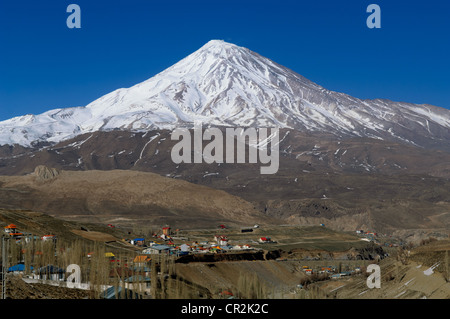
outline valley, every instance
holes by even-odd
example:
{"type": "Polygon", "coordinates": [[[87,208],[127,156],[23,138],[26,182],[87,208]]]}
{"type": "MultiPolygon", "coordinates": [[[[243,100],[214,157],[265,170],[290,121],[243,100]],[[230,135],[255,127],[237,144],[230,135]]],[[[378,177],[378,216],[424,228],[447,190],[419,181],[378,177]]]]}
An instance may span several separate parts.
{"type": "MultiPolygon", "coordinates": [[[[135,281],[134,285],[145,285],[134,290],[144,299],[203,299],[246,298],[269,299],[352,299],[367,298],[371,299],[388,298],[398,299],[425,298],[450,298],[448,258],[449,241],[432,239],[416,245],[403,246],[400,238],[376,236],[376,243],[362,240],[366,236],[352,232],[334,231],[323,226],[300,226],[278,225],[193,229],[177,229],[170,233],[170,241],[159,238],[161,228],[133,225],[133,228],[92,223],[68,221],[31,211],[0,210],[0,224],[2,228],[13,222],[23,235],[22,240],[8,243],[8,268],[21,263],[32,270],[10,271],[7,277],[7,297],[13,299],[102,299],[102,288],[91,284],[105,284],[109,287],[119,287],[121,283],[114,278],[115,270],[119,279],[126,281],[127,276],[143,275],[152,283],[158,281],[158,285],[145,286],[146,278],[135,281]],[[91,287],[67,288],[65,280],[66,276],[57,281],[37,279],[38,272],[33,270],[47,264],[64,269],[71,263],[77,263],[81,268],[82,283],[90,281],[91,287]],[[381,289],[369,289],[366,284],[367,275],[364,270],[371,264],[378,264],[381,268],[381,289]],[[183,243],[191,247],[190,254],[147,254],[145,250],[160,245],[167,245],[176,251],[183,243]],[[39,238],[47,234],[53,234],[57,241],[47,242],[35,238],[32,242],[23,240],[32,236],[39,238]],[[225,247],[220,251],[215,240],[217,236],[226,237],[230,248],[225,247]],[[137,245],[129,241],[135,237],[142,237],[146,243],[137,245]],[[250,247],[244,250],[233,250],[230,245],[245,245],[250,247]],[[270,243],[263,243],[258,240],[262,236],[272,239],[270,243]],[[209,251],[202,251],[195,247],[211,247],[209,251]],[[31,251],[40,252],[32,258],[31,251]],[[432,266],[433,271],[427,271],[432,266]]],[[[119,292],[115,298],[121,298],[119,292]]]]}

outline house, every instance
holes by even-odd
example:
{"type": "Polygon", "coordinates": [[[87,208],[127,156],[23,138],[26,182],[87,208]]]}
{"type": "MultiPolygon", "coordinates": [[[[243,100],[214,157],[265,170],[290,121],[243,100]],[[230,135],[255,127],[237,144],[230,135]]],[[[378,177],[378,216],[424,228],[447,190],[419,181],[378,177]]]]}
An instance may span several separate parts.
{"type": "Polygon", "coordinates": [[[366,234],[365,235],[369,236],[373,236],[376,237],[377,235],[377,233],[369,231],[368,231],[364,233],[366,234]]]}
{"type": "Polygon", "coordinates": [[[211,249],[210,247],[209,252],[214,253],[221,253],[223,249],[221,247],[217,246],[211,246],[211,249]]]}
{"type": "Polygon", "coordinates": [[[330,267],[321,267],[321,272],[324,273],[332,273],[333,271],[334,270],[330,267]]]}
{"type": "Polygon", "coordinates": [[[163,235],[168,236],[170,236],[170,229],[172,228],[168,227],[164,227],[162,228],[163,232],[163,235]]]}
{"type": "Polygon", "coordinates": [[[15,233],[9,233],[10,236],[17,241],[21,239],[23,235],[23,233],[17,232],[15,233]]]}
{"type": "Polygon", "coordinates": [[[192,249],[191,248],[190,246],[186,244],[181,244],[179,248],[181,252],[188,252],[192,249]]]}
{"type": "MultiPolygon", "coordinates": [[[[114,261],[115,261],[115,255],[111,252],[106,252],[104,255],[104,257],[109,259],[111,262],[114,261]]],[[[93,256],[94,253],[92,252],[90,253],[88,253],[87,257],[89,257],[89,258],[93,256]]]]}
{"type": "Polygon", "coordinates": [[[145,238],[136,238],[130,241],[132,242],[129,242],[133,245],[138,246],[143,246],[145,242],[145,238]]]}
{"type": "Polygon", "coordinates": [[[272,241],[270,237],[261,237],[260,239],[259,237],[259,242],[262,243],[271,243],[272,241]]]}
{"type": "Polygon", "coordinates": [[[171,237],[165,234],[162,234],[158,237],[164,240],[165,241],[172,239],[171,238],[171,237]]]}
{"type": "Polygon", "coordinates": [[[13,224],[10,224],[4,228],[5,233],[9,234],[14,233],[16,233],[17,227],[17,226],[13,224]]]}
{"type": "Polygon", "coordinates": [[[17,227],[17,226],[13,224],[10,224],[4,228],[5,233],[6,233],[12,237],[12,238],[19,239],[23,236],[23,233],[18,232],[17,227]]]}
{"type": "Polygon", "coordinates": [[[171,247],[166,245],[152,245],[152,246],[147,248],[142,251],[143,254],[156,254],[169,253],[171,249],[171,247]]]}
{"type": "MultiPolygon", "coordinates": [[[[25,267],[24,263],[20,263],[18,264],[17,264],[8,268],[8,272],[20,273],[25,271],[26,268],[25,267]]],[[[33,270],[33,268],[34,267],[30,266],[30,270],[33,270]]]]}
{"type": "Polygon", "coordinates": [[[143,255],[139,255],[134,258],[133,263],[137,264],[138,265],[144,265],[151,261],[151,258],[147,256],[143,255]]]}
{"type": "Polygon", "coordinates": [[[223,246],[229,245],[228,244],[228,237],[223,235],[219,235],[221,236],[215,236],[215,238],[214,238],[218,245],[223,246]]]}
{"type": "Polygon", "coordinates": [[[61,281],[65,279],[65,269],[52,265],[48,265],[38,269],[35,273],[38,277],[37,279],[42,279],[47,280],[45,279],[52,280],[57,280],[61,281]]]}

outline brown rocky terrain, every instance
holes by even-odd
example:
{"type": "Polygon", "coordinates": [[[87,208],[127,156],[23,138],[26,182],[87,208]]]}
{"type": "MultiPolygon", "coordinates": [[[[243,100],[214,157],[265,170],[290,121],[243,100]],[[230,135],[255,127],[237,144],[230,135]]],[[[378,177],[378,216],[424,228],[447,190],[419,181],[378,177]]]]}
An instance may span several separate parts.
{"type": "Polygon", "coordinates": [[[450,272],[448,254],[450,247],[450,243],[448,239],[438,241],[434,240],[413,248],[404,251],[399,255],[394,258],[388,258],[380,262],[381,272],[381,288],[377,289],[367,289],[366,276],[348,278],[341,280],[329,281],[318,284],[323,294],[328,296],[328,298],[349,299],[441,299],[445,300],[450,298],[450,272]]]}
{"type": "MultiPolygon", "coordinates": [[[[438,231],[438,236],[447,236],[450,223],[450,183],[449,178],[450,154],[442,150],[420,148],[395,142],[364,138],[342,138],[331,135],[280,130],[280,160],[279,171],[273,175],[260,175],[260,164],[174,164],[169,153],[176,142],[171,140],[169,131],[150,131],[146,133],[135,133],[123,131],[98,132],[79,136],[55,145],[40,145],[34,149],[26,149],[20,146],[0,146],[0,173],[4,175],[26,175],[32,173],[38,165],[42,165],[64,171],[110,171],[117,170],[154,173],[169,179],[187,181],[189,186],[200,185],[239,197],[256,211],[281,223],[313,225],[323,223],[332,228],[344,230],[369,229],[373,231],[400,235],[417,242],[438,231]]],[[[100,201],[93,202],[91,193],[88,205],[85,199],[73,199],[86,193],[75,190],[65,195],[64,199],[72,209],[73,217],[79,217],[94,208],[107,213],[127,211],[142,216],[148,215],[148,211],[160,210],[160,216],[173,216],[166,220],[161,219],[158,223],[172,222],[181,215],[167,209],[162,213],[161,206],[149,208],[150,201],[139,195],[133,195],[126,199],[117,194],[100,201]],[[118,206],[112,198],[121,198],[118,206]],[[145,201],[143,206],[132,198],[145,201]],[[73,211],[83,211],[82,215],[73,211]]],[[[52,205],[26,201],[23,193],[15,192],[13,197],[21,198],[26,208],[49,209],[54,213],[68,215],[56,200],[51,200],[52,205]]],[[[3,190],[3,207],[10,207],[7,198],[13,192],[3,190]]],[[[98,186],[97,195],[105,188],[98,186]]],[[[180,203],[179,208],[190,210],[180,203]]],[[[198,221],[205,219],[198,213],[198,221]]],[[[208,206],[204,203],[197,202],[200,206],[208,206]]],[[[215,198],[223,204],[227,201],[215,198]]],[[[232,214],[232,220],[240,214],[232,214]]],[[[55,172],[46,172],[51,175],[55,172]]]]}
{"type": "Polygon", "coordinates": [[[0,177],[0,207],[27,210],[46,213],[70,220],[108,224],[132,225],[134,223],[146,223],[152,225],[159,225],[170,224],[176,227],[195,227],[225,223],[231,224],[240,223],[263,223],[270,220],[257,211],[252,204],[238,197],[207,187],[165,177],[156,174],[145,172],[117,170],[109,171],[61,171],[44,167],[38,166],[32,174],[21,176],[8,176],[0,177]]]}

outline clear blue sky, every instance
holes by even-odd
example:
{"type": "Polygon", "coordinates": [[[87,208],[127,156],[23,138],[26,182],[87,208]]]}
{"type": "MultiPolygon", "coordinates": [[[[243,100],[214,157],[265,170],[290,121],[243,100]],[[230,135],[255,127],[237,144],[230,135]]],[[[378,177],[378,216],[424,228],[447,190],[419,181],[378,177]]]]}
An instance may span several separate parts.
{"type": "Polygon", "coordinates": [[[361,98],[382,98],[417,103],[428,103],[450,109],[450,0],[409,1],[403,0],[347,0],[343,1],[261,0],[135,0],[119,1],[87,0],[27,0],[21,1],[1,0],[0,8],[0,120],[29,113],[36,114],[58,107],[84,106],[103,95],[121,87],[129,87],[153,76],[199,48],[211,39],[221,39],[251,49],[297,72],[328,89],[342,92],[361,98]],[[67,7],[71,2],[81,6],[81,29],[70,29],[66,27],[67,7]],[[366,8],[371,2],[381,6],[381,29],[368,29],[366,8]]]}

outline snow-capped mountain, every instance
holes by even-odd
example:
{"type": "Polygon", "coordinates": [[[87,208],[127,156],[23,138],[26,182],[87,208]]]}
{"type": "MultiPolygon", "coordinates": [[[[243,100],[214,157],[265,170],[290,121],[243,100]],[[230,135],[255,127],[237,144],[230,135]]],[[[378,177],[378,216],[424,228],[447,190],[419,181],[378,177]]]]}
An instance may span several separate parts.
{"type": "Polygon", "coordinates": [[[201,121],[207,125],[245,127],[249,126],[289,128],[304,131],[321,131],[333,133],[340,136],[368,137],[382,139],[396,139],[421,146],[450,140],[450,110],[428,105],[420,105],[382,100],[363,100],[341,93],[330,91],[294,72],[245,48],[218,40],[213,40],[171,67],[151,78],[130,88],[118,89],[94,101],[87,106],[52,110],[39,115],[27,115],[0,122],[0,144],[17,144],[28,146],[40,141],[56,142],[88,132],[119,129],[140,131],[154,129],[171,129],[181,126],[191,126],[194,121],[201,121]]]}

